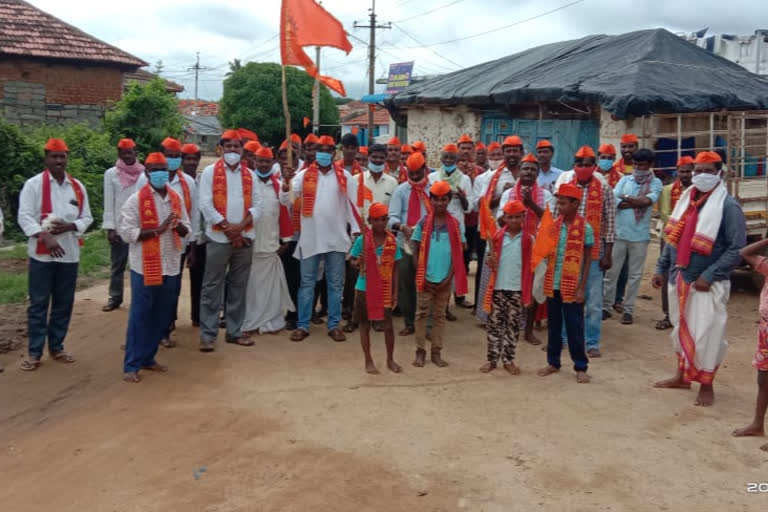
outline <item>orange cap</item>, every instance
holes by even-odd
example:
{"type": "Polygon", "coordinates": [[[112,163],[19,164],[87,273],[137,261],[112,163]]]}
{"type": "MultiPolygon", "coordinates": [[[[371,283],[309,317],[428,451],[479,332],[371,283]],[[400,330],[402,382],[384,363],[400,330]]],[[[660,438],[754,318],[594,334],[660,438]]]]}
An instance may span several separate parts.
{"type": "Polygon", "coordinates": [[[406,161],[406,165],[409,170],[414,171],[418,170],[424,167],[426,162],[423,153],[417,151],[411,154],[406,161]]]}
{"type": "Polygon", "coordinates": [[[279,147],[279,151],[282,150],[287,149],[287,145],[288,146],[287,140],[283,140],[279,147]]]}
{"type": "Polygon", "coordinates": [[[694,163],[715,163],[722,162],[720,155],[715,152],[709,151],[697,153],[694,163]]]}
{"type": "Polygon", "coordinates": [[[388,141],[387,145],[394,145],[401,146],[401,142],[399,140],[397,136],[393,137],[388,141]]]}
{"type": "Polygon", "coordinates": [[[357,149],[360,154],[367,155],[369,154],[368,146],[361,146],[357,149]]]}
{"type": "Polygon", "coordinates": [[[415,151],[426,152],[426,147],[423,141],[415,141],[411,146],[415,151]]]}
{"type": "Polygon", "coordinates": [[[537,142],[536,149],[547,148],[553,148],[553,147],[552,143],[548,140],[544,139],[546,140],[541,140],[537,142]]]}
{"type": "Polygon", "coordinates": [[[270,148],[263,146],[261,146],[254,152],[256,157],[268,159],[272,159],[274,158],[274,154],[270,148]]]}
{"type": "Polygon", "coordinates": [[[679,158],[677,162],[676,167],[680,167],[684,165],[690,165],[694,164],[694,160],[692,157],[688,156],[683,156],[679,158]]]}
{"type": "Polygon", "coordinates": [[[435,196],[440,197],[444,196],[451,192],[451,187],[449,183],[445,181],[437,181],[430,187],[430,194],[435,196]]]}
{"type": "Polygon", "coordinates": [[[318,146],[319,145],[324,145],[335,146],[335,143],[334,138],[328,135],[324,135],[320,137],[319,137],[317,141],[318,146]]]}
{"type": "Polygon", "coordinates": [[[457,144],[468,143],[474,143],[473,139],[467,134],[464,134],[458,139],[457,144]]]}
{"type": "Polygon", "coordinates": [[[456,144],[448,144],[443,147],[442,152],[451,153],[458,153],[458,148],[456,144]]]}
{"type": "Polygon", "coordinates": [[[241,140],[240,134],[239,134],[237,130],[234,130],[230,129],[230,130],[223,131],[225,132],[221,135],[220,139],[223,140],[241,140]]]}
{"type": "Polygon", "coordinates": [[[603,145],[599,146],[598,153],[609,154],[616,155],[617,153],[614,145],[612,144],[601,144],[603,145]]]}
{"type": "Polygon", "coordinates": [[[524,146],[522,139],[518,136],[516,135],[512,135],[507,137],[506,137],[502,144],[502,147],[507,146],[524,146]]]}
{"type": "Polygon", "coordinates": [[[290,137],[291,142],[294,142],[300,144],[302,143],[301,137],[298,134],[292,133],[290,137]]]}
{"type": "Polygon", "coordinates": [[[572,198],[581,200],[582,196],[582,190],[577,186],[570,183],[563,183],[558,189],[555,195],[559,196],[572,198]]]}
{"type": "Polygon", "coordinates": [[[486,146],[482,142],[478,142],[475,146],[475,149],[478,150],[486,150],[486,146]]]}
{"type": "Polygon", "coordinates": [[[633,143],[638,144],[639,142],[637,135],[633,134],[623,134],[620,140],[622,144],[626,144],[633,143]]]}
{"type": "Polygon", "coordinates": [[[167,165],[167,161],[165,156],[160,152],[153,152],[148,155],[145,160],[145,165],[156,164],[162,164],[167,165]]]}
{"type": "Polygon", "coordinates": [[[304,140],[304,144],[314,144],[318,143],[318,137],[313,133],[309,133],[304,140]]]}
{"type": "Polygon", "coordinates": [[[579,150],[575,154],[575,158],[583,159],[584,158],[595,158],[596,156],[593,149],[589,146],[586,145],[579,148],[579,150]]]}
{"type": "Polygon", "coordinates": [[[134,149],[136,146],[135,142],[132,139],[128,138],[123,138],[118,142],[117,147],[119,149],[134,149]]]}
{"type": "Polygon", "coordinates": [[[253,140],[249,140],[243,147],[243,149],[248,151],[252,153],[256,153],[262,146],[261,145],[258,141],[253,140]]]}
{"type": "Polygon", "coordinates": [[[195,144],[191,143],[187,143],[182,146],[181,150],[182,154],[196,154],[201,152],[199,147],[195,144]]]}
{"type": "Polygon", "coordinates": [[[175,138],[167,137],[162,141],[161,146],[165,149],[171,151],[181,151],[181,142],[175,138]]]}
{"type": "Polygon", "coordinates": [[[252,131],[242,128],[237,129],[237,131],[240,136],[241,139],[246,139],[253,140],[257,142],[259,141],[258,135],[252,131]]]}
{"type": "Polygon", "coordinates": [[[377,202],[370,205],[368,213],[369,218],[374,219],[383,217],[388,215],[388,206],[382,203],[377,202]]]}
{"type": "Polygon", "coordinates": [[[521,213],[525,211],[525,207],[521,201],[513,200],[506,203],[503,208],[503,212],[506,214],[516,214],[521,213]]]}
{"type": "Polygon", "coordinates": [[[410,145],[404,144],[406,145],[402,145],[401,149],[401,153],[409,153],[407,154],[413,153],[414,150],[413,149],[410,145]]]}
{"type": "Polygon", "coordinates": [[[57,152],[68,152],[69,149],[65,142],[61,139],[55,138],[50,138],[45,145],[44,148],[46,151],[57,152]]]}
{"type": "Polygon", "coordinates": [[[524,162],[536,163],[538,166],[538,160],[536,156],[529,152],[526,156],[521,159],[521,163],[524,162]]]}
{"type": "Polygon", "coordinates": [[[487,148],[488,152],[492,151],[496,149],[501,149],[501,145],[498,142],[494,141],[490,143],[487,148]]]}

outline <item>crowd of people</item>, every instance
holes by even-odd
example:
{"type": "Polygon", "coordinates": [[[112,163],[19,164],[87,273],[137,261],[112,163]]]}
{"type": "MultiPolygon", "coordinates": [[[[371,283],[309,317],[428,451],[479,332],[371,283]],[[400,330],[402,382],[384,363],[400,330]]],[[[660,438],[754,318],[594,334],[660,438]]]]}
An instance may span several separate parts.
{"type": "MultiPolygon", "coordinates": [[[[256,335],[290,331],[290,341],[301,342],[311,335],[310,324],[325,324],[328,337],[340,343],[358,329],[367,373],[380,373],[371,355],[371,330],[384,333],[389,371],[403,371],[395,359],[395,316],[404,322],[399,337],[415,337],[414,367],[449,365],[444,356],[446,323],[457,320],[449,306],[472,309],[487,338],[486,361],[479,370],[488,374],[501,363],[506,372],[517,376],[516,350],[521,330],[525,342],[539,346],[533,325],[547,321],[546,364],[537,373],[543,377],[560,371],[562,347],[568,347],[577,383],[590,383],[589,360],[601,357],[602,323],[618,313],[622,325],[631,325],[650,242],[654,209],[660,212],[662,247],[652,283],[662,290],[663,316],[655,328],[670,329],[676,356],[676,376],[655,384],[661,388],[690,388],[692,381],[701,384],[695,404],[709,407],[714,401],[713,380],[726,352],[725,332],[731,272],[744,257],[761,274],[768,274],[763,241],[746,247],[746,223],[739,202],[727,193],[720,154],[708,151],[680,158],[672,175],[654,173],[655,154],[631,134],[622,136],[619,155],[612,144],[577,149],[571,171],[552,167],[556,147],[542,139],[527,155],[521,138],[513,135],[486,145],[465,135],[441,148],[438,167],[429,167],[424,142],[403,145],[395,136],[385,144],[361,147],[355,134],[345,134],[338,143],[328,135],[293,136],[274,149],[260,143],[256,133],[238,128],[220,136],[220,158],[200,172],[201,149],[169,137],[140,163],[132,139],[119,140],[115,165],[104,173],[104,216],[102,225],[111,246],[111,277],[105,313],[122,307],[124,274],[130,268],[131,297],[123,367],[125,381],[141,382],[141,371],[168,371],[156,358],[159,346],[173,347],[183,270],[188,267],[192,324],[199,328],[199,350],[213,352],[222,327],[225,342],[248,348],[256,335]],[[469,295],[468,276],[471,261],[476,260],[474,298],[469,295]]],[[[45,146],[45,171],[27,180],[21,193],[18,223],[29,238],[29,350],[21,370],[38,370],[47,339],[51,360],[70,364],[76,359],[63,348],[72,312],[82,237],[93,221],[84,185],[66,172],[68,151],[65,141],[51,138],[45,146]]],[[[733,435],[762,435],[768,390],[768,290],[761,293],[761,318],[755,364],[759,372],[759,392],[754,422],[733,435]]]]}

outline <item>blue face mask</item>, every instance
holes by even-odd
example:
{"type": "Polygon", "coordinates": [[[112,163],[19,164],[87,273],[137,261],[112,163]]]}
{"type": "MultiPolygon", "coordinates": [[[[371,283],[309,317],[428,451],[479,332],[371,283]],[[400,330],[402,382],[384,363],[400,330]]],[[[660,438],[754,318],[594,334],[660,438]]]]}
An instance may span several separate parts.
{"type": "Polygon", "coordinates": [[[266,178],[271,176],[272,175],[272,171],[271,169],[268,171],[264,173],[260,172],[257,168],[255,171],[256,175],[260,178],[266,178]]]}
{"type": "Polygon", "coordinates": [[[612,167],[614,163],[614,161],[613,160],[605,159],[601,159],[599,160],[598,161],[598,167],[599,167],[601,171],[609,171],[612,167]]]}
{"type": "Polygon", "coordinates": [[[181,165],[182,161],[182,157],[166,157],[167,163],[168,163],[168,167],[170,171],[174,171],[178,170],[181,165]]]}
{"type": "Polygon", "coordinates": [[[368,167],[369,170],[374,173],[378,174],[383,172],[385,167],[385,164],[378,164],[378,165],[371,162],[369,162],[368,167]]]}
{"type": "Polygon", "coordinates": [[[166,186],[169,180],[169,174],[168,170],[153,170],[149,172],[149,179],[150,183],[154,188],[158,189],[162,188],[166,186]]]}
{"type": "Polygon", "coordinates": [[[456,170],[457,166],[458,165],[454,164],[449,166],[443,165],[443,169],[446,170],[444,171],[450,174],[456,170]]]}
{"type": "Polygon", "coordinates": [[[317,152],[315,157],[318,165],[322,167],[327,167],[331,165],[332,161],[332,154],[327,152],[317,152]]]}

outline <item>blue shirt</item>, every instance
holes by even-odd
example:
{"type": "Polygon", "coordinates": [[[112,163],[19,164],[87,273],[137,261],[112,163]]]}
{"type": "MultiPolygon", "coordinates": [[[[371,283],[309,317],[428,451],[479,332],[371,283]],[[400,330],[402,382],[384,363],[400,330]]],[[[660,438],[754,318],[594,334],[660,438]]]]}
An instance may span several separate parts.
{"type": "Polygon", "coordinates": [[[554,186],[557,180],[564,171],[560,169],[556,168],[552,166],[547,172],[539,171],[537,183],[540,187],[544,188],[550,192],[553,192],[554,186]]]}
{"type": "MultiPolygon", "coordinates": [[[[700,276],[709,283],[730,279],[731,273],[741,261],[740,251],[746,244],[746,223],[742,209],[738,201],[730,195],[724,200],[722,221],[710,255],[705,256],[692,251],[689,266],[682,270],[683,279],[688,283],[694,282],[700,276]]],[[[667,243],[656,265],[656,273],[674,278],[677,255],[675,248],[667,243]]]]}
{"type": "MultiPolygon", "coordinates": [[[[363,245],[363,234],[356,239],[350,252],[350,256],[357,258],[361,257],[363,245]]],[[[363,273],[359,273],[357,281],[356,280],[355,290],[362,291],[366,291],[366,278],[363,273]]],[[[399,260],[402,256],[399,244],[398,244],[395,255],[395,261],[399,260]]],[[[376,255],[380,258],[383,251],[383,245],[376,248],[376,255]]]]}
{"type": "Polygon", "coordinates": [[[500,261],[498,263],[498,271],[494,290],[521,291],[522,256],[521,249],[522,236],[522,231],[515,235],[505,234],[502,245],[500,261]]]}
{"type": "MultiPolygon", "coordinates": [[[[397,186],[393,193],[388,207],[389,211],[389,218],[388,227],[392,230],[392,226],[399,223],[405,225],[408,217],[408,208],[410,196],[412,188],[409,182],[405,182],[397,186]]],[[[398,246],[402,246],[405,242],[403,234],[398,232],[397,236],[398,246]]],[[[426,214],[426,210],[423,201],[420,199],[421,210],[420,219],[424,218],[426,214]]]]}
{"type": "MultiPolygon", "coordinates": [[[[451,252],[450,235],[447,228],[447,223],[442,226],[437,226],[432,230],[426,272],[426,280],[432,283],[437,284],[442,282],[447,278],[452,267],[452,259],[451,252]]],[[[422,219],[413,231],[412,240],[421,243],[424,220],[422,219]]],[[[462,243],[466,242],[465,241],[464,233],[460,233],[462,243]]]]}
{"type": "MultiPolygon", "coordinates": [[[[559,290],[562,274],[562,270],[568,234],[567,229],[568,227],[564,221],[561,226],[561,230],[556,253],[556,258],[554,271],[553,290],[559,290]]],[[[594,237],[593,230],[590,224],[585,221],[585,230],[584,247],[592,247],[594,244],[594,237]]]]}
{"type": "Polygon", "coordinates": [[[658,178],[652,177],[649,193],[644,196],[651,200],[651,204],[645,210],[645,212],[639,223],[635,217],[635,212],[634,208],[618,209],[618,205],[622,202],[621,196],[638,196],[641,187],[635,180],[634,175],[625,175],[617,184],[614,189],[616,208],[616,239],[632,242],[642,242],[650,240],[650,225],[653,206],[659,199],[663,188],[662,182],[658,178]]]}

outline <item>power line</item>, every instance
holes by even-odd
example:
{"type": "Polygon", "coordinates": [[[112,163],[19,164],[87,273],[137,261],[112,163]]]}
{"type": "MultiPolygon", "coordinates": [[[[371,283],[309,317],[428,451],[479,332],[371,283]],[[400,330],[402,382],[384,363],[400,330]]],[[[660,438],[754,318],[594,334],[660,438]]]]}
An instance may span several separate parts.
{"type": "Polygon", "coordinates": [[[564,5],[539,14],[510,24],[467,36],[439,42],[427,44],[421,46],[411,47],[405,47],[405,49],[416,49],[436,46],[445,45],[457,42],[471,39],[510,28],[548,15],[583,2],[585,0],[576,0],[564,5]]]}
{"type": "Polygon", "coordinates": [[[397,24],[394,24],[395,27],[417,43],[428,49],[431,52],[438,57],[439,57],[457,67],[462,70],[464,67],[451,59],[444,56],[439,53],[435,50],[426,46],[414,36],[397,24]]]}
{"type": "Polygon", "coordinates": [[[415,15],[399,20],[392,22],[393,23],[402,23],[433,13],[438,11],[452,6],[465,0],[454,0],[449,3],[415,15]]]}

